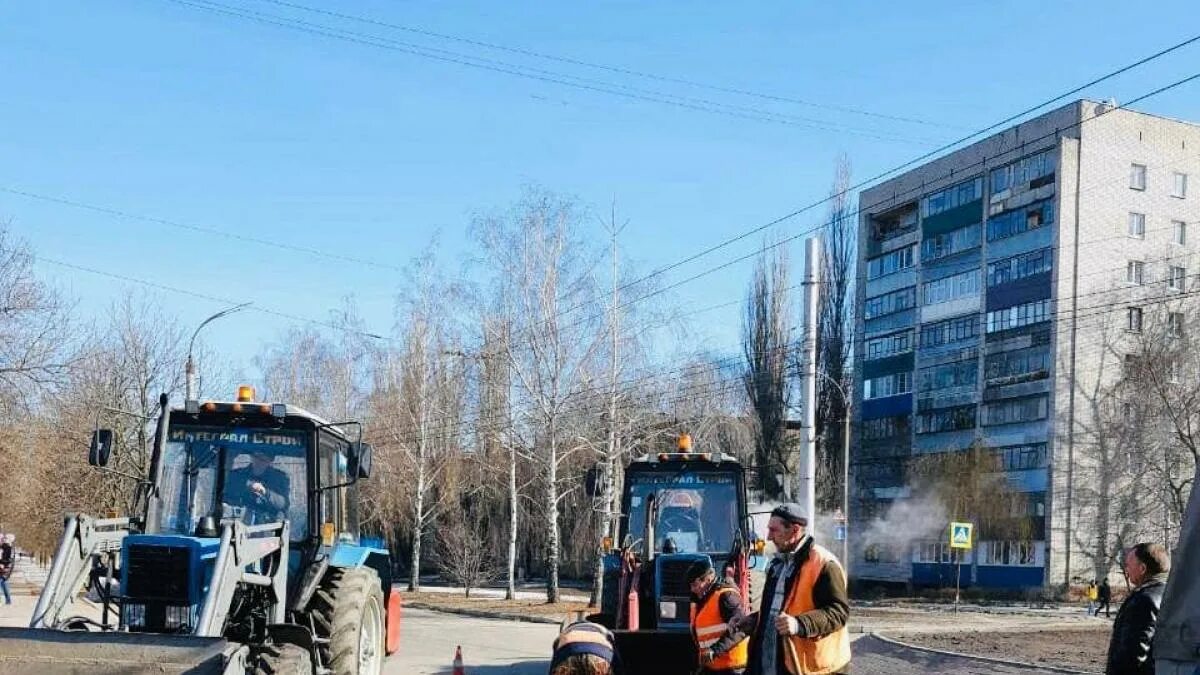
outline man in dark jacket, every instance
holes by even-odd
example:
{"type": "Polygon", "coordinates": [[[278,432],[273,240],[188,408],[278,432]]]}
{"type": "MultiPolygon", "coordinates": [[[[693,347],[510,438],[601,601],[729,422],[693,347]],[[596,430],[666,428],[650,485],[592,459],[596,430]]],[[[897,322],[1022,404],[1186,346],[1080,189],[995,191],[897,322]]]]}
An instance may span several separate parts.
{"type": "Polygon", "coordinates": [[[692,597],[693,608],[692,627],[699,651],[699,661],[704,673],[727,675],[740,675],[745,672],[748,636],[743,625],[746,613],[739,590],[732,585],[717,579],[716,573],[708,560],[704,559],[696,562],[688,569],[687,578],[692,597]]]}
{"type": "Polygon", "coordinates": [[[1102,607],[1105,612],[1106,618],[1111,618],[1110,608],[1111,598],[1111,589],[1107,577],[1101,581],[1098,590],[1098,603],[1095,612],[1095,616],[1098,616],[1102,607]]]}
{"type": "Polygon", "coordinates": [[[270,523],[286,519],[290,501],[290,479],[285,472],[273,466],[274,454],[261,449],[256,449],[252,452],[250,465],[230,471],[225,488],[225,501],[235,506],[245,507],[251,516],[246,522],[253,523],[270,523]]]}
{"type": "Polygon", "coordinates": [[[832,553],[815,543],[806,532],[808,520],[803,508],[797,504],[784,504],[773,510],[768,525],[768,538],[775,545],[777,552],[768,569],[759,612],[748,616],[746,622],[753,622],[754,630],[749,649],[748,675],[800,675],[800,668],[795,662],[800,659],[806,672],[847,673],[850,666],[850,649],[847,628],[849,605],[845,572],[832,553]],[[803,568],[815,569],[810,588],[797,588],[803,568]]]}
{"type": "Polygon", "coordinates": [[[1135,587],[1122,604],[1115,619],[1107,657],[1106,675],[1153,675],[1155,670],[1151,647],[1155,632],[1158,614],[1170,566],[1169,556],[1164,546],[1153,543],[1140,543],[1128,550],[1124,555],[1123,569],[1130,584],[1135,587]]]}

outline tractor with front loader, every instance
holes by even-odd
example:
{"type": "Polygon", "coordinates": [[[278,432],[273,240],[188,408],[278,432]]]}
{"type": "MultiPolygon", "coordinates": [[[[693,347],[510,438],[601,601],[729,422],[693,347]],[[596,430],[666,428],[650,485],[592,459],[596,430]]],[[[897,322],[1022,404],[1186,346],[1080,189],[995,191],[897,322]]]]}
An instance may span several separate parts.
{"type": "MultiPolygon", "coordinates": [[[[0,629],[0,672],[65,673],[123,672],[312,675],[379,675],[386,655],[398,647],[400,600],[393,588],[389,551],[364,545],[359,535],[358,486],[371,472],[371,448],[361,441],[361,426],[355,422],[331,423],[292,405],[256,402],[251,388],[241,387],[235,401],[186,401],[184,407],[172,409],[162,395],[146,475],[123,474],[136,484],[129,517],[70,516],[28,629],[0,629]],[[86,585],[101,608],[88,617],[72,614],[75,598],[86,585]]],[[[88,461],[100,470],[121,473],[107,465],[116,448],[112,430],[95,429],[88,461]]]]}
{"type": "Polygon", "coordinates": [[[748,507],[745,469],[735,457],[721,453],[694,452],[688,434],[680,436],[676,451],[646,455],[631,461],[625,469],[619,523],[620,547],[605,539],[604,580],[600,612],[588,618],[613,630],[622,674],[690,675],[696,671],[698,651],[691,633],[691,596],[685,573],[696,561],[707,559],[722,578],[738,588],[746,606],[750,606],[751,569],[763,547],[755,535],[748,507]]]}

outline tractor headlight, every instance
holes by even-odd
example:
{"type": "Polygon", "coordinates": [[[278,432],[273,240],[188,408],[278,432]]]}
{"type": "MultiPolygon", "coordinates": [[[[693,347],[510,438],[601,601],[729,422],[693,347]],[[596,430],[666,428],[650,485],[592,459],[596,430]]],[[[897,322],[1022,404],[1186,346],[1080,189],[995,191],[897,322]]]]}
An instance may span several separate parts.
{"type": "Polygon", "coordinates": [[[677,619],[677,604],[673,601],[662,601],[659,603],[660,609],[660,618],[669,619],[677,619]]]}
{"type": "Polygon", "coordinates": [[[144,628],[146,620],[146,605],[137,603],[125,603],[122,608],[123,617],[123,621],[128,628],[144,628]]]}
{"type": "Polygon", "coordinates": [[[168,605],[165,609],[165,614],[164,627],[167,632],[185,632],[190,629],[191,617],[191,606],[168,605]]]}

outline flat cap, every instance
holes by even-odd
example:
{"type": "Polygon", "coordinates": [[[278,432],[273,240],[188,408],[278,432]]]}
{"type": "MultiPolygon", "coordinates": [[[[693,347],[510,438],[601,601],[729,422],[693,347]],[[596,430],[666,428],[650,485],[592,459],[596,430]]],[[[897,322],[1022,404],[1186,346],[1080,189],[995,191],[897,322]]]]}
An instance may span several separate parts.
{"type": "Polygon", "coordinates": [[[798,524],[807,526],[808,522],[808,516],[804,508],[800,505],[796,503],[785,503],[774,508],[771,513],[771,517],[777,517],[790,524],[798,524]]]}
{"type": "Polygon", "coordinates": [[[714,569],[709,559],[705,557],[694,562],[688,569],[686,573],[686,582],[690,584],[714,569]]]}

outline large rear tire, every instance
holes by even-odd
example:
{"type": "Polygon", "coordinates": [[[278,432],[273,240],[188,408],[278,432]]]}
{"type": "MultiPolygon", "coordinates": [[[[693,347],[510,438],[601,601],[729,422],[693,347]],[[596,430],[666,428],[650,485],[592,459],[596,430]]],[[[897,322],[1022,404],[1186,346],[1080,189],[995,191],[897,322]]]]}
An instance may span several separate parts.
{"type": "Polygon", "coordinates": [[[331,568],[314,594],[310,607],[319,638],[329,641],[320,645],[323,661],[334,675],[380,675],[385,652],[384,635],[384,602],[380,579],[374,569],[363,567],[359,568],[331,568]]]}
{"type": "Polygon", "coordinates": [[[314,671],[309,652],[300,646],[292,644],[280,644],[276,645],[264,645],[258,649],[253,670],[254,675],[311,675],[314,671]]]}

